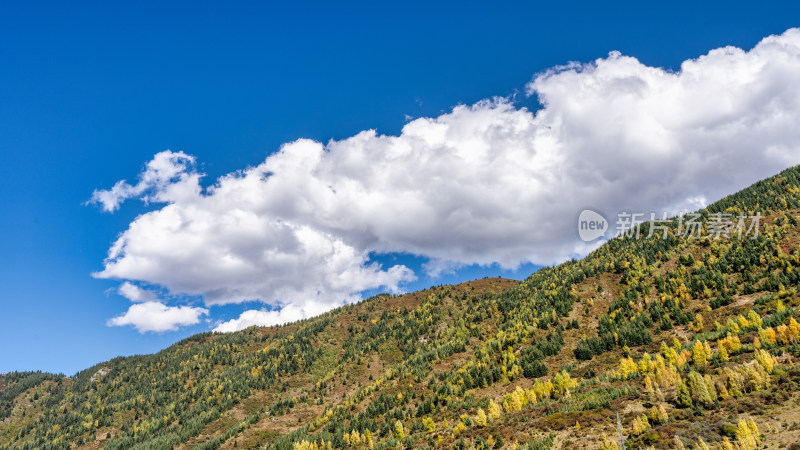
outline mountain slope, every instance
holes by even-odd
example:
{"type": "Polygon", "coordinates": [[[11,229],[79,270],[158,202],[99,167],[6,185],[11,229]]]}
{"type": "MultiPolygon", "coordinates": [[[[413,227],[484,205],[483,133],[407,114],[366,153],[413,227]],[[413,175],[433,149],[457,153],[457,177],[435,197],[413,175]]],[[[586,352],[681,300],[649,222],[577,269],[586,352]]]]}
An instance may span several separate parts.
{"type": "MultiPolygon", "coordinates": [[[[0,448],[422,448],[426,447],[463,448],[615,448],[624,440],[626,447],[678,448],[696,446],[754,448],[760,442],[779,445],[800,442],[798,383],[800,379],[797,312],[800,256],[797,216],[800,211],[800,169],[793,168],[700,210],[705,238],[682,237],[687,220],[672,220],[650,238],[615,238],[585,258],[540,270],[524,281],[486,279],[399,296],[382,295],[288,326],[250,329],[225,335],[204,333],[185,340],[157,354],[113,359],[68,378],[37,373],[0,375],[0,448]],[[741,215],[761,214],[758,237],[727,227],[741,215]]],[[[649,236],[650,224],[637,229],[642,236],[649,236]]]]}

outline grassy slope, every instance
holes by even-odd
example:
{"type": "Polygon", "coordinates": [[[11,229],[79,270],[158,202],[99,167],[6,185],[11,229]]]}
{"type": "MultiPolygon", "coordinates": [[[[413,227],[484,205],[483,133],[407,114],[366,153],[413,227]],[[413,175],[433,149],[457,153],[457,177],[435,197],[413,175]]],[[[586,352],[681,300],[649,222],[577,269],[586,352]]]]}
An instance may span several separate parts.
{"type": "Polygon", "coordinates": [[[599,448],[604,435],[617,435],[617,411],[629,446],[677,447],[674,435],[689,447],[702,438],[713,447],[727,437],[735,444],[738,420],[753,417],[765,443],[787,445],[800,441],[798,384],[800,371],[794,367],[800,349],[791,339],[768,347],[778,367],[769,375],[769,386],[757,386],[746,379],[742,394],[705,403],[696,397],[690,407],[679,403],[677,386],[664,382],[659,396],[646,391],[644,377],[658,378],[654,372],[620,374],[620,359],[629,354],[637,363],[645,353],[654,356],[677,338],[682,351],[690,351],[695,341],[708,341],[713,354],[707,366],[690,361],[676,372],[686,383],[693,371],[709,377],[711,385],[725,386],[726,369],[754,371],[756,326],[733,331],[727,322],[752,311],[764,321],[763,329],[787,323],[797,305],[798,229],[794,218],[800,209],[798,169],[794,168],[710,206],[706,212],[763,213],[761,237],[757,242],[686,240],[670,234],[670,240],[613,240],[583,260],[541,270],[522,283],[499,279],[487,279],[400,296],[380,296],[290,326],[251,329],[226,335],[202,334],[181,342],[157,354],[116,359],[85,370],[72,379],[31,374],[0,377],[0,408],[7,399],[0,427],[0,447],[179,448],[292,448],[294,444],[346,447],[354,429],[359,434],[357,449],[367,445],[363,436],[369,431],[373,447],[507,447],[529,443],[531,447],[599,448]],[[634,432],[633,421],[653,407],[663,406],[670,420],[634,432]],[[717,340],[730,334],[738,337],[743,347],[721,362],[717,340]],[[500,414],[483,424],[479,411],[489,412],[490,402],[500,406],[500,414]],[[521,389],[537,396],[514,405],[521,389]],[[595,345],[589,355],[576,353],[580,343],[595,345]],[[552,392],[534,394],[549,381],[558,385],[552,392]],[[568,372],[574,384],[553,376],[568,372]]]}

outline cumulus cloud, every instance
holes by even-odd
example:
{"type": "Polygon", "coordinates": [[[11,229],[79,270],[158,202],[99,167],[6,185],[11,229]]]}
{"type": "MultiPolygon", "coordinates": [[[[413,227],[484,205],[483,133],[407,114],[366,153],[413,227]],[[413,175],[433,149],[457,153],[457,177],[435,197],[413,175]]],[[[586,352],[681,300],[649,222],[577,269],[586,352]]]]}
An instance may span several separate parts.
{"type": "Polygon", "coordinates": [[[138,217],[113,245],[99,277],[139,281],[167,288],[170,292],[203,296],[207,304],[261,300],[286,311],[250,311],[218,328],[226,331],[254,324],[278,323],[314,314],[353,298],[362,290],[382,286],[396,290],[415,275],[405,266],[383,267],[368,263],[370,253],[403,252],[427,257],[432,272],[465,264],[498,264],[509,268],[527,262],[546,264],[585,254],[593,247],[579,240],[575,224],[579,212],[587,207],[608,213],[694,209],[799,162],[800,150],[800,30],[792,29],[779,36],[769,36],[749,51],[727,46],[683,63],[677,72],[649,66],[616,52],[588,64],[575,63],[538,74],[527,86],[527,94],[538,98],[543,107],[536,111],[516,107],[510,99],[496,98],[457,107],[440,117],[415,119],[406,124],[398,136],[383,136],[372,130],[326,144],[303,139],[289,143],[257,165],[220,178],[203,190],[191,156],[167,151],[157,154],[134,187],[122,182],[107,191],[97,191],[92,198],[110,212],[128,197],[166,203],[162,208],[138,217]]]}
{"type": "MultiPolygon", "coordinates": [[[[257,210],[244,195],[253,195],[245,192],[223,193],[213,189],[209,194],[196,196],[184,202],[173,203],[161,209],[138,217],[111,248],[104,270],[94,275],[101,278],[134,279],[164,286],[171,292],[203,296],[207,304],[235,303],[249,300],[278,301],[294,303],[318,299],[339,304],[354,293],[380,286],[397,291],[399,282],[411,279],[412,273],[402,265],[384,270],[376,264],[367,264],[368,254],[347,244],[339,237],[303,224],[293,223],[257,210]]],[[[234,176],[220,186],[251,182],[245,177],[234,176]]]]}
{"type": "Polygon", "coordinates": [[[301,305],[295,304],[289,304],[279,310],[248,310],[241,313],[239,317],[220,324],[213,330],[220,332],[230,332],[244,329],[254,325],[263,326],[289,323],[324,313],[331,308],[326,304],[313,301],[309,301],[301,305]]]}
{"type": "Polygon", "coordinates": [[[120,316],[108,320],[108,326],[134,326],[140,333],[172,331],[182,326],[194,325],[200,322],[200,317],[209,313],[207,308],[184,306],[171,307],[158,302],[148,301],[143,303],[138,303],[131,305],[127,312],[120,316]]]}
{"type": "Polygon", "coordinates": [[[117,290],[119,294],[133,302],[140,302],[153,301],[157,300],[157,294],[152,291],[144,289],[130,282],[124,281],[117,290]]]}
{"type": "Polygon", "coordinates": [[[194,165],[195,158],[182,152],[159,152],[151,161],[147,163],[145,171],[140,174],[138,184],[130,185],[124,180],[118,181],[110,190],[95,190],[88,204],[100,204],[104,211],[112,212],[119,208],[120,204],[127,199],[134,198],[140,198],[146,202],[167,202],[179,199],[182,195],[184,188],[193,189],[196,185],[200,175],[193,171],[188,169],[194,165]]]}

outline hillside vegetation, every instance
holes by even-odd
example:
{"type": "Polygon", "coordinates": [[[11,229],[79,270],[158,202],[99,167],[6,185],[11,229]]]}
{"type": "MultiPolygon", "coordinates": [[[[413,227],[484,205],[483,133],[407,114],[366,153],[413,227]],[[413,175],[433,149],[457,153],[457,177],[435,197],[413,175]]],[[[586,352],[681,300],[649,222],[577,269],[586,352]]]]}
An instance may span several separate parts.
{"type": "Polygon", "coordinates": [[[638,228],[641,238],[615,238],[581,260],[539,270],[524,281],[485,279],[398,296],[382,295],[303,321],[280,327],[251,328],[234,334],[198,334],[154,355],[117,358],[82,371],[72,378],[42,373],[13,373],[0,376],[0,449],[101,448],[268,448],[272,449],[383,448],[720,448],[725,449],[800,448],[800,326],[798,319],[800,272],[800,169],[795,167],[702,209],[703,238],[681,236],[687,225],[676,218],[651,237],[648,223],[638,228]],[[739,215],[762,215],[757,233],[716,237],[712,223],[730,214],[735,223],[739,215]]]}

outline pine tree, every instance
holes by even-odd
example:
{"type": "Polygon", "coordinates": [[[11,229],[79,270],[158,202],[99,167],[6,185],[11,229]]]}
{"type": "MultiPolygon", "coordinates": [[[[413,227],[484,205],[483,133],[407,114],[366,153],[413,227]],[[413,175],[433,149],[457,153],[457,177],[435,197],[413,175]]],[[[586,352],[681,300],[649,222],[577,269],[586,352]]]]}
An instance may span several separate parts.
{"type": "Polygon", "coordinates": [[[676,404],[682,407],[690,407],[693,405],[691,393],[685,383],[680,379],[677,384],[676,397],[676,404]]]}
{"type": "Polygon", "coordinates": [[[687,377],[687,386],[693,401],[707,408],[713,406],[714,402],[713,398],[703,378],[699,373],[692,371],[687,377]]]}

